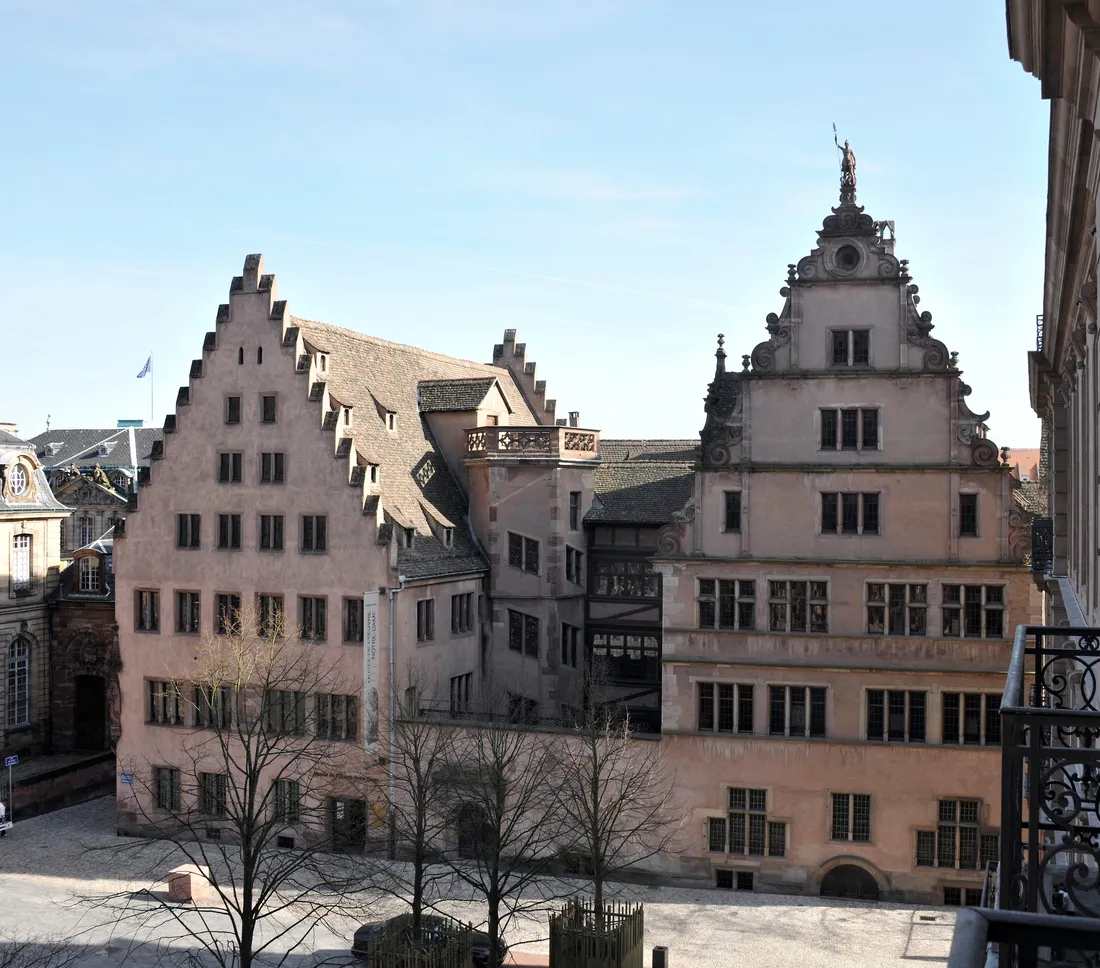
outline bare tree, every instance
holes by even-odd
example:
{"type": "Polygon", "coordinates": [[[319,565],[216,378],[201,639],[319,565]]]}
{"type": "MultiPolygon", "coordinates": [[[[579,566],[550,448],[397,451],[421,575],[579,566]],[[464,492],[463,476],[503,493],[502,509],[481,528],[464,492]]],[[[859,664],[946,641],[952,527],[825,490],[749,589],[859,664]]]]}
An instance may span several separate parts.
{"type": "Polygon", "coordinates": [[[49,938],[30,935],[26,937],[18,937],[13,934],[0,935],[0,968],[69,968],[80,963],[88,954],[89,946],[85,943],[70,939],[49,938]]]}
{"type": "Polygon", "coordinates": [[[634,737],[626,709],[605,701],[608,694],[606,671],[597,665],[586,669],[583,709],[567,742],[559,750],[560,771],[556,805],[574,835],[576,851],[581,855],[592,879],[597,927],[603,927],[605,883],[609,878],[660,854],[676,850],[684,813],[677,809],[674,784],[665,771],[660,743],[634,737]]]}
{"type": "Polygon", "coordinates": [[[566,831],[555,806],[560,736],[533,730],[535,713],[528,702],[487,687],[475,715],[454,735],[447,775],[448,795],[453,811],[452,822],[457,838],[458,853],[449,858],[453,872],[486,901],[493,963],[500,964],[503,955],[502,936],[510,921],[517,915],[544,907],[549,899],[545,877],[560,852],[566,831]]]}
{"type": "MultiPolygon", "coordinates": [[[[133,780],[134,795],[122,803],[149,836],[175,840],[173,857],[193,866],[206,898],[193,906],[179,906],[157,890],[112,896],[118,925],[156,925],[159,942],[193,942],[223,968],[250,968],[260,954],[280,961],[330,915],[360,909],[359,894],[367,880],[365,862],[342,855],[362,848],[368,825],[367,804],[348,793],[364,787],[362,754],[355,742],[360,731],[360,699],[324,648],[284,634],[281,609],[269,608],[265,614],[222,616],[223,628],[197,648],[189,672],[149,685],[150,721],[197,727],[192,731],[170,730],[173,745],[161,753],[170,766],[147,763],[120,764],[133,780]]],[[[139,839],[117,849],[149,854],[163,865],[166,851],[139,839]]],[[[163,867],[154,878],[164,880],[163,867]]]]}

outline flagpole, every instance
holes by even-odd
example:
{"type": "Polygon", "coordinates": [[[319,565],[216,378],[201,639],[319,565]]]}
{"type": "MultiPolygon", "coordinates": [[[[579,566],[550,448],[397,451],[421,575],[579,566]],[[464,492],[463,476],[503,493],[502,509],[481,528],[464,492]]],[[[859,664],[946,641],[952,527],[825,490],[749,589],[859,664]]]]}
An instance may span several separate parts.
{"type": "MultiPolygon", "coordinates": [[[[150,364],[150,427],[155,426],[154,412],[154,391],[155,375],[150,364]]],[[[151,353],[150,355],[150,362],[151,360],[151,353]]]]}

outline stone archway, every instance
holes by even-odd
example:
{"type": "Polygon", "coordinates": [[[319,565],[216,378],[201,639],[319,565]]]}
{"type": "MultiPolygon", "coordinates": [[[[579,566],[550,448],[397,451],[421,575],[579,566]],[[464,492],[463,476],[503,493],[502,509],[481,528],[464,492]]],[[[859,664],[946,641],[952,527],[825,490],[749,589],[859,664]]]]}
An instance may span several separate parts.
{"type": "Polygon", "coordinates": [[[831,868],[825,875],[821,882],[820,893],[821,897],[834,897],[876,901],[880,899],[880,889],[875,877],[865,868],[856,864],[844,863],[831,868]]]}

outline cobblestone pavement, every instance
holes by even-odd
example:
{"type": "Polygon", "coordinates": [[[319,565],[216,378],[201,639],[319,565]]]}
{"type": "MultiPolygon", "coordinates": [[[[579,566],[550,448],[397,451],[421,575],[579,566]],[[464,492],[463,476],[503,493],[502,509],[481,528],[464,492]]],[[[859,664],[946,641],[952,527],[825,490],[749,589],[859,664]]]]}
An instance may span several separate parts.
{"type": "MultiPolygon", "coordinates": [[[[642,900],[645,906],[647,956],[653,945],[668,945],[674,965],[713,968],[765,964],[770,968],[899,968],[917,960],[929,966],[945,963],[954,919],[951,910],[731,892],[623,886],[618,898],[642,900]]],[[[110,931],[111,914],[89,898],[112,892],[148,889],[149,854],[156,857],[151,869],[163,873],[184,860],[169,842],[146,843],[142,858],[128,849],[138,842],[115,836],[115,800],[108,797],[19,823],[0,843],[0,936],[75,937],[88,946],[78,963],[96,968],[125,964],[160,965],[151,946],[132,953],[132,944],[158,937],[158,930],[129,928],[110,931]]],[[[354,920],[344,919],[312,934],[311,947],[332,956],[331,963],[343,963],[354,920]]],[[[548,951],[544,915],[510,925],[507,938],[514,948],[541,953],[548,951]]],[[[484,906],[455,891],[439,906],[458,917],[476,922],[484,919],[484,906]]],[[[373,918],[397,912],[400,902],[380,898],[363,916],[373,918]]],[[[181,963],[182,950],[166,963],[181,963]]],[[[307,962],[293,959],[290,968],[307,962]]]]}

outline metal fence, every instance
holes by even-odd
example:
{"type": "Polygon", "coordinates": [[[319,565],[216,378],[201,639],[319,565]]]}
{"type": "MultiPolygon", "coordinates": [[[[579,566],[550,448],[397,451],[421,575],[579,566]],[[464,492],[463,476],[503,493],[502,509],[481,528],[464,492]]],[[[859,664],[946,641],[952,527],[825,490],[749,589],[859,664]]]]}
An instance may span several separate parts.
{"type": "Polygon", "coordinates": [[[1030,569],[1032,573],[1042,575],[1050,572],[1053,564],[1053,519],[1049,517],[1038,517],[1031,520],[1031,538],[1030,569]]]}
{"type": "Polygon", "coordinates": [[[644,917],[642,905],[612,904],[604,906],[602,925],[598,925],[594,901],[574,900],[567,903],[560,912],[550,916],[550,968],[642,968],[644,940],[644,917]]]}
{"type": "Polygon", "coordinates": [[[371,968],[472,968],[472,932],[470,927],[459,922],[436,916],[425,917],[422,922],[420,939],[413,939],[411,914],[397,916],[384,923],[384,929],[372,934],[361,946],[357,944],[353,952],[371,968]]]}

